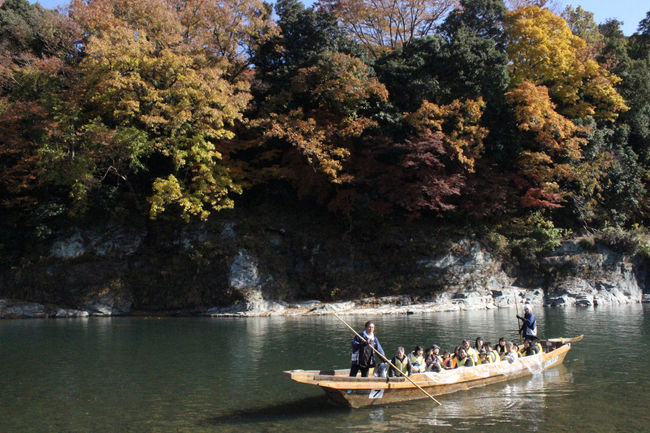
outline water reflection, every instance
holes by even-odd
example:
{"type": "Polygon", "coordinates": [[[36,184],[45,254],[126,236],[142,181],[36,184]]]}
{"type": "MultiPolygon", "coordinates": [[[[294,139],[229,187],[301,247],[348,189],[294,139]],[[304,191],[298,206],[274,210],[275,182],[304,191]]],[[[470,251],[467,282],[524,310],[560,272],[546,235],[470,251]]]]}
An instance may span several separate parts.
{"type": "MultiPolygon", "coordinates": [[[[572,432],[647,431],[647,406],[650,399],[650,377],[647,373],[647,360],[650,355],[650,317],[647,306],[632,306],[536,310],[542,337],[587,335],[570,351],[562,366],[533,376],[439,397],[444,406],[438,407],[426,400],[404,404],[353,410],[331,407],[320,389],[290,382],[281,370],[349,367],[350,332],[334,317],[234,319],[128,318],[97,318],[49,321],[0,321],[0,431],[4,433],[25,432],[144,432],[243,433],[299,431],[332,433],[339,432],[401,431],[438,432],[471,430],[486,433],[509,431],[572,432]]],[[[447,350],[466,338],[479,336],[494,342],[501,336],[516,338],[514,309],[485,311],[370,317],[351,316],[348,321],[359,330],[367,319],[374,319],[382,345],[390,355],[399,344],[408,347],[437,343],[447,350]]]]}
{"type": "Polygon", "coordinates": [[[443,405],[438,407],[426,399],[397,407],[386,407],[370,409],[367,416],[352,420],[344,429],[361,433],[377,431],[433,431],[440,428],[453,426],[455,430],[468,430],[480,427],[490,429],[496,426],[511,423],[513,413],[527,421],[529,427],[539,426],[543,421],[548,398],[567,397],[574,392],[570,385],[573,379],[569,370],[562,366],[525,378],[439,397],[443,405]]]}

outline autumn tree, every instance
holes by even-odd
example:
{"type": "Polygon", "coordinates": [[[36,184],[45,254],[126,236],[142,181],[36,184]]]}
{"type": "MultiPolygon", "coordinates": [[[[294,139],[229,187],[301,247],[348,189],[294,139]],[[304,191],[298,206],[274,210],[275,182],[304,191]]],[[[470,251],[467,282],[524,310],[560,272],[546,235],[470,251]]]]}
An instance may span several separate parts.
{"type": "Polygon", "coordinates": [[[601,119],[611,121],[627,108],[622,97],[617,93],[615,86],[621,79],[604,69],[590,55],[585,41],[573,34],[563,19],[544,9],[534,6],[528,6],[510,12],[505,22],[505,28],[508,39],[507,51],[511,66],[511,78],[514,85],[527,81],[548,87],[550,96],[556,103],[559,112],[570,117],[596,116],[601,119]]]}
{"type": "Polygon", "coordinates": [[[323,7],[332,12],[341,23],[346,32],[376,57],[387,50],[395,49],[409,44],[416,39],[433,34],[437,26],[453,8],[457,7],[458,0],[322,0],[318,3],[323,7]]]}
{"type": "Polygon", "coordinates": [[[250,99],[248,75],[229,76],[230,58],[205,41],[199,44],[193,34],[203,34],[201,25],[219,29],[219,23],[208,20],[193,28],[190,35],[183,11],[190,3],[178,4],[163,0],[99,0],[87,1],[74,0],[68,12],[84,29],[85,37],[82,43],[83,58],[78,67],[78,77],[72,84],[67,98],[55,109],[54,118],[58,124],[44,144],[41,153],[51,170],[51,180],[68,187],[77,209],[83,211],[90,193],[104,186],[122,186],[137,199],[142,193],[135,190],[132,178],[146,169],[149,177],[144,186],[150,205],[150,215],[153,219],[169,208],[177,209],[186,220],[195,215],[203,219],[212,211],[233,205],[231,194],[240,192],[240,187],[233,182],[219,148],[220,141],[232,138],[233,123],[242,117],[242,111],[250,99]]]}
{"type": "Polygon", "coordinates": [[[32,217],[39,206],[45,206],[57,198],[53,191],[48,189],[42,175],[44,170],[39,153],[39,146],[49,129],[56,126],[49,116],[49,111],[66,87],[66,79],[76,58],[75,40],[79,35],[73,22],[55,11],[43,9],[39,4],[31,5],[25,0],[10,0],[0,4],[0,137],[0,201],[2,206],[23,213],[19,218],[24,222],[32,217]]]}
{"type": "Polygon", "coordinates": [[[541,8],[546,8],[552,12],[556,13],[560,6],[557,0],[506,0],[505,3],[509,10],[515,10],[524,7],[531,6],[535,6],[541,8]]]}
{"type": "Polygon", "coordinates": [[[190,0],[188,1],[171,1],[178,13],[183,35],[194,47],[198,51],[203,51],[205,56],[220,61],[227,60],[229,75],[234,77],[245,72],[247,68],[251,66],[251,59],[249,55],[255,45],[262,43],[277,34],[277,29],[271,17],[272,11],[270,4],[259,0],[190,0]]]}
{"type": "Polygon", "coordinates": [[[353,139],[374,123],[368,118],[370,104],[386,99],[386,91],[374,77],[374,72],[354,54],[362,54],[357,46],[343,36],[334,17],[324,9],[305,8],[298,0],[282,0],[276,3],[278,33],[259,44],[252,53],[255,66],[255,80],[253,88],[255,99],[248,112],[250,120],[241,132],[239,140],[232,143],[231,154],[238,161],[236,175],[248,186],[279,179],[288,180],[299,189],[300,194],[309,195],[320,189],[328,189],[329,182],[339,182],[344,169],[344,162],[349,153],[348,147],[353,139]]]}
{"type": "Polygon", "coordinates": [[[383,132],[393,132],[393,137],[383,133],[369,135],[358,141],[350,157],[349,170],[352,176],[350,182],[339,186],[329,205],[330,209],[344,213],[365,208],[379,215],[391,214],[402,215],[411,218],[425,214],[443,217],[456,209],[464,193],[468,176],[475,171],[476,161],[480,159],[487,130],[479,125],[484,108],[482,101],[466,100],[440,105],[425,101],[419,109],[403,116],[401,132],[389,129],[383,132]]]}
{"type": "Polygon", "coordinates": [[[388,94],[385,88],[372,74],[372,70],[357,58],[341,53],[333,52],[324,55],[321,61],[313,67],[300,69],[293,78],[287,92],[287,102],[292,101],[290,110],[271,113],[265,127],[265,137],[270,144],[275,142],[285,148],[283,152],[285,163],[284,177],[291,180],[303,194],[311,193],[308,178],[316,176],[315,181],[338,184],[350,181],[350,172],[345,168],[355,142],[369,129],[378,125],[370,116],[372,106],[387,99],[388,94]],[[313,176],[304,176],[306,167],[313,176]]]}
{"type": "Polygon", "coordinates": [[[523,141],[517,163],[518,170],[525,181],[522,185],[524,192],[520,202],[523,208],[539,207],[556,208],[561,206],[570,193],[566,184],[576,180],[578,176],[573,164],[582,159],[582,147],[586,142],[583,131],[570,120],[555,111],[555,105],[550,99],[548,89],[526,80],[506,94],[507,101],[513,109],[518,129],[523,141]]]}
{"type": "Polygon", "coordinates": [[[603,43],[603,37],[599,30],[598,26],[595,22],[593,13],[585,10],[580,6],[574,8],[571,6],[567,6],[560,16],[564,19],[574,35],[579,37],[585,41],[590,51],[590,55],[594,56],[597,54],[603,43]]]}

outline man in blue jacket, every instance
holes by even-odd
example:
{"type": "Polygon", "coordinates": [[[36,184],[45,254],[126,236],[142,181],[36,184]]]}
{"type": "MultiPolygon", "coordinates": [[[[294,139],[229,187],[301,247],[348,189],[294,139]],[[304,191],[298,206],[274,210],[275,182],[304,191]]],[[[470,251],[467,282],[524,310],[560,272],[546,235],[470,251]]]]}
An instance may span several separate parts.
{"type": "Polygon", "coordinates": [[[364,341],[355,335],[355,336],[352,342],[352,355],[351,359],[352,363],[350,373],[350,377],[355,377],[360,370],[362,377],[368,377],[368,373],[370,368],[376,365],[373,347],[381,354],[385,355],[383,348],[374,334],[375,326],[373,322],[369,321],[365,323],[365,328],[361,335],[365,341],[364,341]]]}
{"type": "Polygon", "coordinates": [[[517,314],[517,318],[522,321],[522,325],[520,329],[520,333],[524,339],[529,339],[533,340],[537,339],[537,328],[535,316],[532,312],[532,307],[527,304],[524,307],[524,317],[518,316],[517,314]]]}

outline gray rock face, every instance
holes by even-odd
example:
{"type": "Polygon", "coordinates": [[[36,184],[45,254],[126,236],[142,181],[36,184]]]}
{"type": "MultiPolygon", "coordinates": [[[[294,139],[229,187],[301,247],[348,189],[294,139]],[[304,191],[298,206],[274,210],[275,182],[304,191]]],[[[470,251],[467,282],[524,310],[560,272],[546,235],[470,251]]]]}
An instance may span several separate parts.
{"type": "Polygon", "coordinates": [[[442,256],[422,259],[417,263],[425,276],[435,284],[442,285],[447,291],[466,292],[480,292],[484,296],[489,296],[489,291],[500,290],[510,287],[513,280],[502,269],[501,263],[488,253],[477,243],[467,240],[460,240],[453,250],[442,256]]]}
{"type": "Polygon", "coordinates": [[[89,313],[87,311],[74,309],[65,309],[54,306],[48,306],[38,303],[31,303],[2,299],[0,302],[0,319],[24,319],[47,318],[59,318],[88,317],[89,313]]]}
{"type": "Polygon", "coordinates": [[[229,282],[230,287],[240,290],[253,289],[260,289],[260,279],[257,264],[254,258],[245,251],[240,251],[235,257],[230,267],[229,282]]]}
{"type": "Polygon", "coordinates": [[[80,257],[86,254],[93,254],[102,257],[113,255],[120,257],[124,257],[135,253],[140,246],[145,234],[138,231],[116,226],[109,226],[103,229],[86,229],[82,230],[78,228],[73,229],[71,234],[54,242],[50,249],[50,255],[55,258],[60,259],[70,259],[80,257]]]}
{"type": "Polygon", "coordinates": [[[282,313],[286,309],[283,304],[270,300],[265,299],[263,293],[263,283],[258,268],[257,260],[247,252],[242,250],[238,252],[231,263],[229,277],[229,286],[238,292],[244,301],[227,308],[208,310],[209,314],[259,315],[278,314],[282,313]]]}
{"type": "Polygon", "coordinates": [[[11,287],[23,288],[22,293],[42,292],[47,295],[34,300],[64,299],[69,305],[57,306],[0,299],[0,318],[76,317],[130,314],[134,301],[142,309],[166,308],[215,315],[245,316],[348,313],[379,314],[509,308],[526,303],[535,305],[592,307],[599,305],[650,301],[645,282],[646,261],[628,257],[599,244],[586,247],[575,241],[567,241],[529,270],[507,258],[501,259],[476,240],[466,238],[455,241],[443,253],[429,244],[442,241],[424,230],[410,233],[415,240],[404,237],[401,228],[381,242],[369,241],[355,242],[345,238],[328,239],[324,233],[293,232],[300,225],[292,221],[291,230],[279,229],[276,222],[252,229],[231,215],[227,219],[166,230],[149,226],[150,235],[143,229],[108,224],[91,228],[73,228],[63,233],[48,247],[49,257],[34,259],[30,267],[1,270],[0,293],[11,298],[11,287]],[[286,303],[277,300],[305,297],[326,299],[354,295],[367,292],[367,298],[337,302],[310,301],[286,303]],[[157,287],[165,287],[167,294],[158,297],[157,287]],[[231,305],[208,308],[211,302],[231,305]]]}
{"type": "Polygon", "coordinates": [[[555,282],[548,290],[544,305],[551,306],[592,306],[610,304],[637,303],[642,301],[645,280],[635,272],[635,267],[629,258],[603,247],[599,247],[594,251],[585,251],[575,242],[564,242],[560,248],[544,260],[545,264],[554,277],[555,282]]]}
{"type": "Polygon", "coordinates": [[[129,296],[123,296],[117,297],[114,295],[109,293],[91,298],[85,307],[85,311],[92,316],[102,316],[125,315],[131,313],[132,301],[129,296]]]}
{"type": "Polygon", "coordinates": [[[50,251],[51,256],[60,259],[68,259],[78,257],[86,253],[86,249],[84,247],[84,242],[81,234],[79,231],[75,231],[69,238],[58,241],[53,244],[50,251]]]}

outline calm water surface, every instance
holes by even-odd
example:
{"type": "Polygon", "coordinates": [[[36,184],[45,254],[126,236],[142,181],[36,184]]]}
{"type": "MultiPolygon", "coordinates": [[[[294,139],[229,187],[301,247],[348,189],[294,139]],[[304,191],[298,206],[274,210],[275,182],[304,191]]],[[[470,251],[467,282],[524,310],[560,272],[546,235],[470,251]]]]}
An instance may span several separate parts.
{"type": "MultiPolygon", "coordinates": [[[[321,390],[291,382],[281,372],[288,369],[348,368],[350,332],[335,317],[235,319],[181,318],[136,318],[0,321],[0,433],[27,432],[445,432],[450,431],[505,432],[650,432],[650,308],[637,305],[609,308],[536,310],[541,335],[551,337],[585,334],[585,339],[572,348],[562,366],[527,378],[440,397],[441,408],[426,400],[400,405],[354,410],[329,407],[321,390]]],[[[480,336],[495,342],[500,335],[516,337],[513,310],[374,317],[377,333],[386,351],[392,353],[397,345],[408,346],[438,344],[448,349],[464,338],[480,336]]],[[[360,329],[366,318],[347,316],[349,321],[360,329]]]]}

